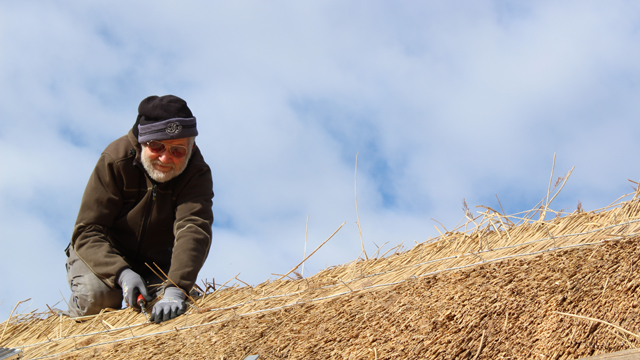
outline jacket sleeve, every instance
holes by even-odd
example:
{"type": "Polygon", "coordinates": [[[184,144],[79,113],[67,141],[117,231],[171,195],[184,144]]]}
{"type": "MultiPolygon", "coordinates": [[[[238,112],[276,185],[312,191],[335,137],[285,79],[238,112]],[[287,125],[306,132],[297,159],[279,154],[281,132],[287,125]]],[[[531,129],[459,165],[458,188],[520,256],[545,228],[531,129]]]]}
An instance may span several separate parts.
{"type": "Polygon", "coordinates": [[[169,278],[184,290],[189,291],[197,279],[198,273],[204,264],[211,245],[213,216],[212,209],[213,187],[210,169],[206,166],[193,176],[182,190],[177,199],[176,218],[174,225],[174,231],[175,241],[169,274],[169,278]]]}
{"type": "Polygon", "coordinates": [[[112,247],[107,235],[107,230],[113,223],[122,206],[122,198],[121,194],[122,182],[121,178],[117,176],[114,161],[109,155],[103,153],[100,158],[89,180],[83,196],[77,220],[74,229],[71,242],[74,250],[78,256],[92,271],[96,275],[108,285],[114,288],[116,287],[116,275],[124,268],[129,266],[120,253],[112,247]]]}

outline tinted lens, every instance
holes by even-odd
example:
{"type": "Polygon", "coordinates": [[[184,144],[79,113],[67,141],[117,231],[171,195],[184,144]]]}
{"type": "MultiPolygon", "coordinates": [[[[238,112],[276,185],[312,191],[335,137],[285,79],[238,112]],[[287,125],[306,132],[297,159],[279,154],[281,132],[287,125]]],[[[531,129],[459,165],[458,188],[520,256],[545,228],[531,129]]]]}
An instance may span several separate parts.
{"type": "Polygon", "coordinates": [[[150,141],[146,143],[150,151],[154,153],[159,153],[165,150],[165,146],[163,143],[155,141],[150,141]]]}
{"type": "Polygon", "coordinates": [[[171,146],[169,149],[170,154],[174,157],[177,158],[181,158],[185,156],[187,152],[187,150],[185,147],[175,145],[177,146],[171,146]]]}
{"type": "MultiPolygon", "coordinates": [[[[170,147],[169,145],[168,150],[171,155],[176,158],[181,158],[186,156],[187,150],[184,146],[175,145],[170,147]]],[[[161,153],[166,149],[166,145],[164,143],[157,141],[147,141],[147,146],[152,153],[161,153]]]]}

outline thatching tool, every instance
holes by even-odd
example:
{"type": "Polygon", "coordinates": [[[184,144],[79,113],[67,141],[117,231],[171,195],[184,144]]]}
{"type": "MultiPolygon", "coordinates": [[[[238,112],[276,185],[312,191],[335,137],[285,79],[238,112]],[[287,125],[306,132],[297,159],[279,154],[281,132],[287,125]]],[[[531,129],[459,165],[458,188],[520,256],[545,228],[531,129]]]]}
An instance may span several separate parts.
{"type": "Polygon", "coordinates": [[[149,316],[146,310],[146,301],[142,294],[140,294],[137,299],[137,302],[141,309],[141,312],[144,314],[148,321],[151,321],[149,316]]]}

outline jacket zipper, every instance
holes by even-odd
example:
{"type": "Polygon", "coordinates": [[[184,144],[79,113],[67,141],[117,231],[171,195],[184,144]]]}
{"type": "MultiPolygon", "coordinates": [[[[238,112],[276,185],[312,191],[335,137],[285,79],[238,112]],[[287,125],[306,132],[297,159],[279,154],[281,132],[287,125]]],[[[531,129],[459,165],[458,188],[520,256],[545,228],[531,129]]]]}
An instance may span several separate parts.
{"type": "Polygon", "coordinates": [[[157,190],[157,183],[154,183],[152,189],[152,198],[148,205],[147,210],[145,216],[143,220],[143,224],[138,243],[138,246],[136,252],[136,259],[138,258],[143,242],[145,238],[149,220],[150,219],[154,204],[156,200],[157,190]]]}

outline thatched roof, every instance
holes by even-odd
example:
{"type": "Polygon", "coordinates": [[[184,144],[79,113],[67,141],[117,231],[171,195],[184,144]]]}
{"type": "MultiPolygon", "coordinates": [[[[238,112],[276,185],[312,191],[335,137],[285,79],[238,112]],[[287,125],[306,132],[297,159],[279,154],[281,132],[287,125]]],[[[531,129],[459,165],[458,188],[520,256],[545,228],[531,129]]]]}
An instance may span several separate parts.
{"type": "Polygon", "coordinates": [[[639,309],[637,264],[640,254],[640,202],[635,195],[631,200],[616,203],[607,208],[589,212],[577,211],[544,222],[545,216],[553,212],[546,205],[526,213],[507,216],[487,207],[475,218],[468,213],[467,221],[437,238],[417,245],[407,252],[397,248],[395,254],[362,260],[325,270],[309,278],[268,281],[256,286],[233,287],[211,292],[196,300],[188,314],[159,325],[146,323],[144,316],[130,309],[104,313],[81,320],[35,313],[14,317],[1,324],[0,347],[20,348],[28,359],[50,357],[82,359],[98,356],[116,359],[137,357],[241,359],[251,354],[261,354],[260,359],[285,358],[377,359],[392,358],[522,358],[569,359],[637,347],[639,309]]]}

